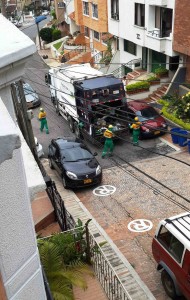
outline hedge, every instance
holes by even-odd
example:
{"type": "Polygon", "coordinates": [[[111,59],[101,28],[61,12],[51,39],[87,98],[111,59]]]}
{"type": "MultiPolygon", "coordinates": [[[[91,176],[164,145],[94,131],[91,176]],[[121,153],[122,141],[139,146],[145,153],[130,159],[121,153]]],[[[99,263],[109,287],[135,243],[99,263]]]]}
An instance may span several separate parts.
{"type": "MultiPolygon", "coordinates": [[[[176,124],[189,131],[190,129],[190,123],[186,123],[183,121],[177,118],[171,114],[167,112],[167,108],[165,105],[162,109],[163,115],[170,120],[176,124]]],[[[161,101],[163,101],[162,99],[161,101]]]]}
{"type": "Polygon", "coordinates": [[[145,89],[149,89],[150,87],[150,83],[146,81],[141,81],[143,82],[139,82],[132,84],[126,86],[126,90],[129,91],[145,89]]]}
{"type": "Polygon", "coordinates": [[[167,74],[168,72],[168,70],[166,68],[160,67],[156,69],[155,69],[154,73],[157,75],[167,74]]]}

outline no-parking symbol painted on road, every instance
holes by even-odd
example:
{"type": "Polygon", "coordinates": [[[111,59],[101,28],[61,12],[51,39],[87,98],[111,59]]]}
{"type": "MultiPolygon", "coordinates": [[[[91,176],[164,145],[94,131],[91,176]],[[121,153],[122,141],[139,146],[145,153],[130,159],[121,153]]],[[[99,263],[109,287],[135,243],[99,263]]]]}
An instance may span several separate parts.
{"type": "Polygon", "coordinates": [[[132,221],[128,224],[128,228],[130,231],[137,232],[143,232],[151,230],[151,229],[153,226],[152,222],[150,220],[142,219],[137,219],[132,221]]]}
{"type": "Polygon", "coordinates": [[[116,191],[116,187],[109,185],[103,185],[101,186],[100,186],[96,188],[93,190],[93,194],[97,196],[108,196],[112,194],[116,191]]]}

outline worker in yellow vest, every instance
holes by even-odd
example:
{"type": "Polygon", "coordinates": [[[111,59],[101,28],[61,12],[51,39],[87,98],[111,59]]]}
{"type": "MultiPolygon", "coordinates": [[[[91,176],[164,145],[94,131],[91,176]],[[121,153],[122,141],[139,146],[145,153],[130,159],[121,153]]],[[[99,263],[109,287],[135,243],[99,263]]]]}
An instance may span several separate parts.
{"type": "Polygon", "coordinates": [[[140,124],[138,117],[135,117],[134,121],[136,122],[132,124],[130,128],[133,129],[133,145],[138,145],[139,141],[140,129],[141,122],[140,124]]]}
{"type": "Polygon", "coordinates": [[[42,132],[45,126],[46,132],[46,134],[49,134],[49,131],[46,117],[46,113],[43,108],[40,108],[40,112],[39,113],[38,118],[41,123],[40,130],[42,132]]]}
{"type": "Polygon", "coordinates": [[[106,129],[104,133],[105,141],[103,150],[102,154],[102,158],[104,158],[108,150],[109,150],[109,156],[112,156],[113,151],[114,147],[113,140],[112,141],[113,135],[113,127],[114,126],[110,125],[109,124],[108,129],[106,129]]]}

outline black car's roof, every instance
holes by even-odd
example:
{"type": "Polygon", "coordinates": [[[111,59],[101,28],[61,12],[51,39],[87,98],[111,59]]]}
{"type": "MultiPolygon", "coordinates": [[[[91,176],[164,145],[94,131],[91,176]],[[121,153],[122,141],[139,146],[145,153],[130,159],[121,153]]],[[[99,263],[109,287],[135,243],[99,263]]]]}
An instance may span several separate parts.
{"type": "Polygon", "coordinates": [[[120,79],[116,78],[113,76],[100,76],[102,77],[91,78],[79,81],[77,81],[76,85],[86,90],[90,90],[89,89],[93,90],[99,88],[99,89],[108,87],[113,85],[120,84],[122,83],[120,79]]]}
{"type": "Polygon", "coordinates": [[[53,142],[55,142],[58,146],[60,150],[62,150],[76,147],[80,147],[81,144],[77,142],[64,139],[60,138],[56,139],[54,139],[53,142]]]}

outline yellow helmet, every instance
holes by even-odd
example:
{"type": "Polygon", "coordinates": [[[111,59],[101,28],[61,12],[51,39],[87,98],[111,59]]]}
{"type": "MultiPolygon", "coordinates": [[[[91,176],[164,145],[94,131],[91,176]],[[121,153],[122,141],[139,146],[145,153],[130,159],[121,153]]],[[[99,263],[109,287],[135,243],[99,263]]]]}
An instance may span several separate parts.
{"type": "Polygon", "coordinates": [[[109,129],[113,128],[113,125],[109,125],[108,127],[109,129]]]}
{"type": "Polygon", "coordinates": [[[44,109],[42,108],[40,108],[40,111],[44,111],[44,109]]]}
{"type": "Polygon", "coordinates": [[[138,121],[139,121],[138,117],[134,117],[136,118],[133,120],[138,121]]]}

